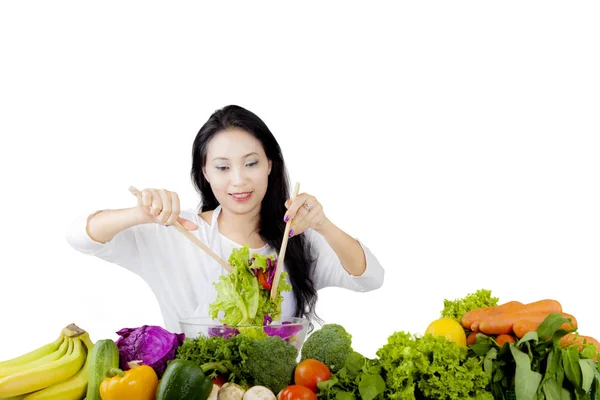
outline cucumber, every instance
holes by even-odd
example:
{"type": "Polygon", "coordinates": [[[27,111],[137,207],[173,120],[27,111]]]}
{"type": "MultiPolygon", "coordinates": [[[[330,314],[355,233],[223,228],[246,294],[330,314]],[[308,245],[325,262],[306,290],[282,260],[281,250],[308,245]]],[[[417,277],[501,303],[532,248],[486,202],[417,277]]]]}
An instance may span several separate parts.
{"type": "Polygon", "coordinates": [[[207,400],[212,390],[213,383],[211,379],[204,374],[203,369],[192,361],[179,359],[174,359],[167,364],[167,367],[158,386],[156,400],[207,400]]]}
{"type": "Polygon", "coordinates": [[[110,339],[97,340],[93,348],[90,361],[90,373],[86,396],[86,400],[101,400],[99,388],[102,381],[107,378],[107,373],[113,368],[119,368],[119,352],[115,342],[110,339]]]}

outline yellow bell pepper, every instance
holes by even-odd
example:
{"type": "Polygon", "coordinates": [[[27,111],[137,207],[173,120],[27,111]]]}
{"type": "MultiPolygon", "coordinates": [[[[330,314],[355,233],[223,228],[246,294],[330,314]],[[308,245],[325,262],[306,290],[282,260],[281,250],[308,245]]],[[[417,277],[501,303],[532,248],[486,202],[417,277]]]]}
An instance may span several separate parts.
{"type": "Polygon", "coordinates": [[[112,368],[109,372],[110,376],[103,380],[100,385],[100,395],[102,400],[154,400],[156,396],[156,392],[158,384],[158,378],[156,373],[152,367],[145,365],[139,365],[137,361],[133,361],[128,364],[131,369],[124,371],[118,368],[112,368]]]}

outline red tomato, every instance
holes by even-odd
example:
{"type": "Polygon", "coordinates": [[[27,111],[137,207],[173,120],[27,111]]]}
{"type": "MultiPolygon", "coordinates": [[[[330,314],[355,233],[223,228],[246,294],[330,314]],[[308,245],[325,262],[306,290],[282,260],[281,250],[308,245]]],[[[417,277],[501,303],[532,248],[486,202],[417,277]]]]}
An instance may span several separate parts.
{"type": "Polygon", "coordinates": [[[259,283],[263,286],[264,289],[269,290],[271,289],[271,285],[268,283],[266,273],[261,270],[258,270],[257,276],[258,276],[259,283]]]}
{"type": "Polygon", "coordinates": [[[297,385],[292,385],[287,387],[282,391],[280,395],[279,400],[317,400],[317,397],[315,393],[309,389],[303,386],[297,385]]]}
{"type": "Polygon", "coordinates": [[[212,382],[218,386],[223,386],[227,381],[223,376],[219,375],[216,376],[212,378],[212,382]]]}
{"type": "Polygon", "coordinates": [[[300,385],[309,388],[312,392],[317,393],[319,390],[317,386],[318,382],[330,380],[331,376],[331,373],[328,367],[320,361],[313,359],[308,359],[299,363],[296,367],[294,375],[294,381],[296,385],[300,385]]]}

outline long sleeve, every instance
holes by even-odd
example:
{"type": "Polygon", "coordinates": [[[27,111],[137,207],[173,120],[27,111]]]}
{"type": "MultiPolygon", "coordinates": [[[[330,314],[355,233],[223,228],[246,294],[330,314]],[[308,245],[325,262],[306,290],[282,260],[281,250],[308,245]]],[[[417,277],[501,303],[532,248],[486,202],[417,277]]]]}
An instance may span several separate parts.
{"type": "Polygon", "coordinates": [[[306,230],[307,238],[310,243],[312,258],[316,259],[316,263],[314,273],[317,290],[327,287],[340,287],[360,292],[366,292],[380,288],[383,284],[385,272],[383,268],[377,259],[369,249],[359,240],[359,242],[364,252],[366,260],[366,269],[362,275],[358,276],[354,276],[348,273],[343,267],[338,257],[322,235],[312,229],[306,230]]]}
{"type": "Polygon", "coordinates": [[[93,240],[88,234],[86,229],[88,220],[95,214],[88,216],[81,216],[76,218],[70,226],[66,236],[68,243],[75,249],[84,254],[98,257],[109,262],[117,264],[139,275],[142,271],[139,251],[137,227],[128,228],[114,236],[113,239],[105,243],[100,243],[93,240]]]}

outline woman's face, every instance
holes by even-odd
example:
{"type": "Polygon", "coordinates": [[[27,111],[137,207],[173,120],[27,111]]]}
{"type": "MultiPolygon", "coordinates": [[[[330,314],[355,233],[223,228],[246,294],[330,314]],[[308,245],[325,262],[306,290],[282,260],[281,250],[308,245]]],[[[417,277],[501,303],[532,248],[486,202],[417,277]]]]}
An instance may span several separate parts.
{"type": "Polygon", "coordinates": [[[216,198],[223,208],[235,213],[242,214],[259,209],[263,198],[266,192],[268,183],[268,176],[271,170],[271,161],[267,159],[264,149],[260,141],[247,132],[239,128],[232,128],[218,133],[209,141],[206,161],[203,171],[205,177],[210,184],[216,198]]]}

